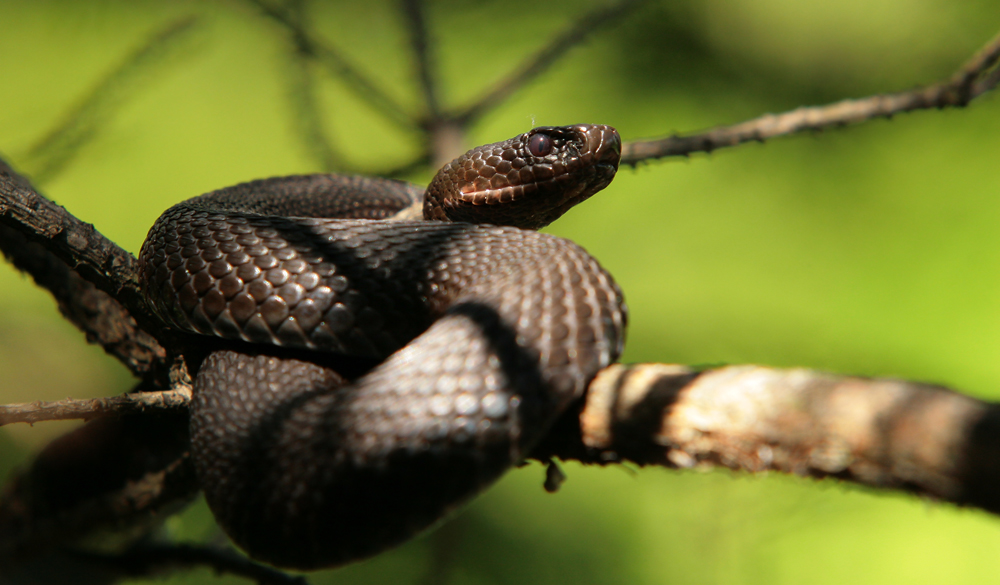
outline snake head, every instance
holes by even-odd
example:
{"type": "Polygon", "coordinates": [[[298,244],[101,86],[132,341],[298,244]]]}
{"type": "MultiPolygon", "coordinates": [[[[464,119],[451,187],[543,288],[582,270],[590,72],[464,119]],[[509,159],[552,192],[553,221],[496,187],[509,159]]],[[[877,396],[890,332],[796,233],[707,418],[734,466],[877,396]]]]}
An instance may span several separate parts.
{"type": "Polygon", "coordinates": [[[621,138],[612,126],[579,124],[559,127],[541,127],[507,140],[473,149],[443,167],[432,181],[426,192],[423,211],[425,219],[515,226],[526,229],[538,229],[549,224],[573,206],[606,187],[615,176],[621,156],[621,138]]]}

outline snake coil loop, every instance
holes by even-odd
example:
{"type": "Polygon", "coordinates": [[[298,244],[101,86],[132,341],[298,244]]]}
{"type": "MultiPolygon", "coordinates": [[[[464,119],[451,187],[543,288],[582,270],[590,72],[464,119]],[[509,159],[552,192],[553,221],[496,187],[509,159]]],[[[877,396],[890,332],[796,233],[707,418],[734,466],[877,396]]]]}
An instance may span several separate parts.
{"type": "Polygon", "coordinates": [[[476,148],[442,168],[426,190],[398,181],[324,175],[286,177],[245,183],[188,200],[167,210],[151,229],[140,255],[143,289],[149,304],[169,328],[204,335],[196,342],[211,350],[198,369],[191,411],[192,454],[209,506],[228,535],[254,558],[280,566],[309,569],[341,564],[379,552],[430,526],[521,461],[565,407],[580,395],[595,374],[620,356],[627,314],[619,288],[585,250],[566,240],[534,231],[606,186],[616,172],[622,146],[616,130],[607,126],[578,125],[536,129],[509,140],[476,148]]]}

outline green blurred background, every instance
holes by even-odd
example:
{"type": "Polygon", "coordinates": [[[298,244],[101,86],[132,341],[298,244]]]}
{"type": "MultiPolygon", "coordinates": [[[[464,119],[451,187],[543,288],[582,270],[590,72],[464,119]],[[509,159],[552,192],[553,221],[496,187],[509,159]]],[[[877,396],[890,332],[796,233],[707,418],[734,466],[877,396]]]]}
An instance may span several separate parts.
{"type": "MultiPolygon", "coordinates": [[[[632,316],[625,361],[768,364],[940,382],[986,398],[1000,399],[1000,97],[991,94],[966,110],[920,112],[856,127],[743,146],[681,162],[660,162],[622,170],[613,185],[548,229],[584,245],[614,274],[626,293],[632,316]]],[[[831,483],[785,477],[565,466],[570,479],[556,496],[542,492],[540,465],[514,471],[445,527],[377,558],[313,577],[313,583],[858,583],[996,583],[1000,572],[1000,522],[983,513],[831,483]]],[[[0,150],[15,167],[35,176],[43,192],[134,253],[159,212],[182,198],[252,178],[320,170],[301,138],[286,36],[256,11],[239,2],[3,1],[0,10],[0,150]],[[189,14],[198,22],[78,117],[93,124],[76,129],[81,148],[36,147],[127,56],[166,24],[189,14]]],[[[499,140],[538,125],[590,122],[614,125],[629,140],[741,121],[759,114],[921,85],[945,77],[1000,28],[997,0],[844,0],[826,3],[789,0],[663,0],[602,31],[474,128],[466,146],[499,140]]],[[[7,265],[0,265],[0,402],[108,395],[130,387],[128,373],[59,317],[50,298],[7,265]]],[[[595,2],[450,1],[429,2],[428,20],[435,41],[446,105],[463,105],[595,2]]],[[[403,104],[418,110],[415,71],[399,12],[392,1],[311,4],[314,26],[403,104]]],[[[326,131],[351,162],[366,170],[404,164],[416,151],[416,138],[384,120],[335,81],[322,77],[317,89],[326,131]]],[[[68,425],[50,423],[0,429],[0,476],[6,476],[68,425]]],[[[173,538],[205,540],[220,538],[202,504],[166,524],[173,538]]],[[[204,570],[172,576],[168,583],[237,583],[204,570]]],[[[426,183],[430,170],[410,178],[426,183]]]]}

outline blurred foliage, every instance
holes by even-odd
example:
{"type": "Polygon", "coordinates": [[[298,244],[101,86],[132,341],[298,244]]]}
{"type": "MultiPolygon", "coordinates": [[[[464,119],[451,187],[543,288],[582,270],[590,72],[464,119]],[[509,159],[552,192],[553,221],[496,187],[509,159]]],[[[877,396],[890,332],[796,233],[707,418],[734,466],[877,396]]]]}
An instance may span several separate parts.
{"type": "MultiPolygon", "coordinates": [[[[622,171],[611,187],[549,228],[587,247],[617,277],[633,310],[626,361],[770,364],[942,382],[981,397],[1000,398],[1000,174],[1000,99],[994,93],[962,111],[923,112],[855,127],[697,156],[685,163],[660,162],[622,171]]],[[[518,470],[439,530],[373,560],[313,576],[313,583],[824,583],[992,583],[1000,571],[1000,525],[994,517],[891,495],[787,477],[568,467],[569,481],[555,497],[541,491],[542,470],[534,465],[518,470]]],[[[255,10],[240,2],[12,0],[0,3],[0,151],[27,173],[42,174],[41,190],[133,252],[158,214],[175,201],[242,180],[318,170],[292,108],[287,37],[255,10]],[[189,15],[198,18],[183,40],[115,89],[113,107],[98,106],[84,139],[55,173],[33,151],[154,35],[189,15]]],[[[1000,28],[1000,6],[993,0],[852,0],[825,4],[784,0],[662,0],[595,36],[472,130],[468,146],[504,138],[538,125],[590,122],[615,124],[627,140],[732,123],[766,112],[930,83],[949,74],[1000,28]]],[[[130,385],[125,371],[62,322],[46,295],[6,265],[0,267],[0,398],[3,402],[116,393],[130,385]]],[[[478,95],[594,2],[440,1],[428,9],[446,105],[459,105],[478,95]]],[[[313,2],[313,26],[405,106],[419,112],[412,55],[394,2],[313,2]]],[[[321,76],[314,88],[328,137],[350,163],[365,168],[392,168],[416,154],[416,136],[384,120],[337,82],[321,76]]],[[[8,473],[65,426],[48,424],[0,431],[0,473],[8,473]]],[[[166,525],[175,538],[206,540],[219,538],[204,507],[198,504],[166,525]]],[[[203,570],[173,576],[157,583],[236,583],[203,570]]]]}

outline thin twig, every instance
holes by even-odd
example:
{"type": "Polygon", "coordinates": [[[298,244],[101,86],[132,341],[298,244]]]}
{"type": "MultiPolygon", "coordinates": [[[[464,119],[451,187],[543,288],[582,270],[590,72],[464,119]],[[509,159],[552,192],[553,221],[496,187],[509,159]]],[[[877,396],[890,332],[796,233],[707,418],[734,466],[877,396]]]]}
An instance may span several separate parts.
{"type": "Polygon", "coordinates": [[[191,388],[184,386],[180,386],[170,390],[150,392],[138,392],[109,397],[90,399],[68,399],[56,401],[39,401],[27,403],[0,405],[0,426],[15,423],[32,423],[56,420],[87,420],[110,414],[123,415],[154,411],[185,411],[191,398],[191,388]]]}
{"type": "Polygon", "coordinates": [[[120,571],[122,575],[132,577],[149,577],[173,568],[209,567],[219,574],[229,574],[252,580],[261,585],[308,585],[308,581],[302,576],[291,575],[274,568],[254,562],[230,549],[212,547],[197,545],[161,545],[141,544],[119,554],[73,553],[73,557],[120,571]]]}
{"type": "Polygon", "coordinates": [[[469,105],[447,116],[466,129],[475,123],[490,111],[502,104],[511,95],[545,72],[571,49],[577,46],[590,34],[599,28],[607,27],[647,0],[620,0],[609,5],[598,8],[583,16],[519,66],[515,71],[469,105]]]}
{"type": "Polygon", "coordinates": [[[333,145],[324,131],[325,123],[323,113],[317,102],[315,78],[311,69],[311,60],[296,49],[289,56],[289,65],[286,76],[289,82],[288,94],[296,124],[297,135],[302,137],[302,142],[320,170],[328,172],[339,170],[343,171],[347,168],[342,155],[333,145]]]}
{"type": "Polygon", "coordinates": [[[304,23],[297,22],[289,11],[266,0],[247,0],[247,2],[259,9],[264,15],[287,29],[293,42],[302,54],[314,59],[327,69],[331,76],[341,80],[366,103],[380,111],[386,118],[403,128],[412,130],[419,128],[414,119],[404,107],[382,90],[336,49],[319,39],[307,29],[304,23]]]}
{"type": "Polygon", "coordinates": [[[761,142],[775,137],[862,122],[881,117],[888,118],[896,114],[923,109],[954,107],[964,107],[973,99],[993,89],[1000,80],[1000,69],[996,68],[1000,53],[1000,35],[996,35],[948,80],[915,90],[846,100],[823,106],[804,107],[780,114],[768,114],[735,125],[718,127],[707,131],[685,136],[676,135],[658,140],[625,142],[620,163],[633,165],[643,161],[670,156],[686,156],[695,152],[711,152],[720,148],[734,146],[751,141],[761,142]]]}
{"type": "Polygon", "coordinates": [[[57,175],[88,142],[94,139],[107,124],[108,119],[137,88],[141,82],[152,78],[153,67],[163,63],[180,45],[181,41],[189,37],[199,20],[193,16],[186,16],[170,23],[147,38],[143,44],[125,57],[119,66],[98,81],[86,96],[65,116],[64,120],[28,150],[24,157],[24,164],[35,181],[43,183],[57,175]]]}
{"type": "Polygon", "coordinates": [[[425,7],[422,0],[401,0],[401,7],[409,33],[411,44],[416,60],[420,87],[427,110],[427,118],[429,125],[434,126],[442,117],[437,94],[437,76],[434,70],[434,61],[431,52],[424,12],[425,7]]]}

